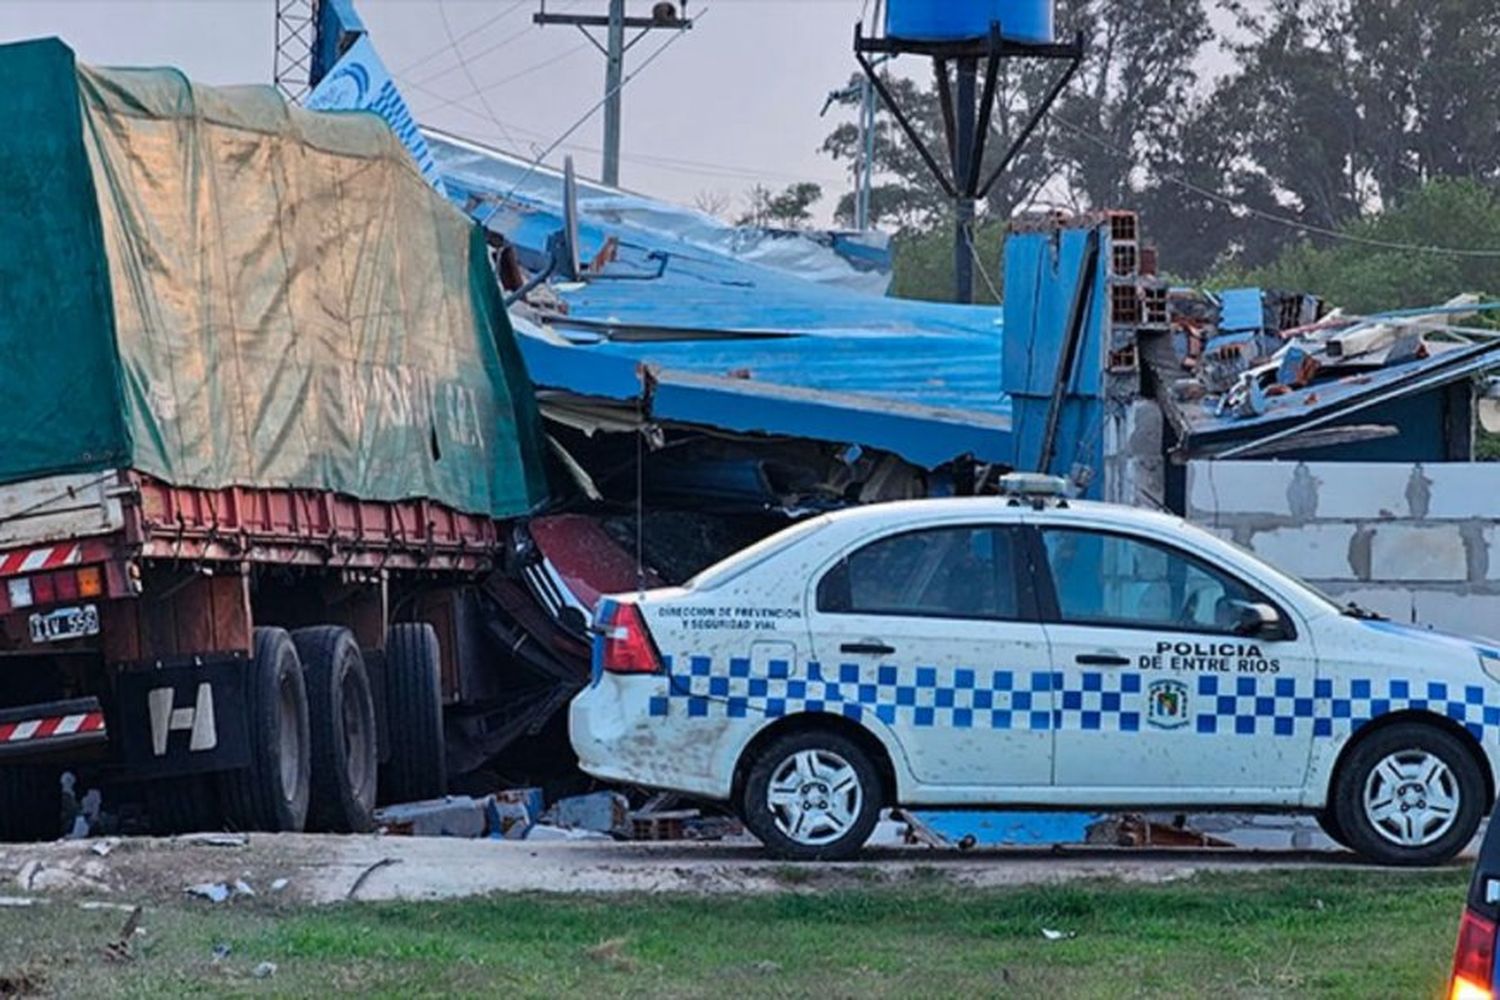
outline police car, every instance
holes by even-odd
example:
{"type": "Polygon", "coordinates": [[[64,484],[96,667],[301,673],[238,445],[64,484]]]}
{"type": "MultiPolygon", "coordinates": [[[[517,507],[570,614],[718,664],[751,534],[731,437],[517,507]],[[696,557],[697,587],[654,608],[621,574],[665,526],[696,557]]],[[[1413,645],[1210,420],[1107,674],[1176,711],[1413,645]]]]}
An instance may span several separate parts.
{"type": "Polygon", "coordinates": [[[1394,623],[1332,600],[1221,538],[1165,514],[1065,499],[1055,480],[1018,476],[1000,497],[911,501],[855,508],[806,520],[708,569],[684,585],[602,600],[596,611],[593,683],[570,705],[570,735],[584,770],[601,778],[727,801],[773,854],[792,859],[843,859],[859,851],[883,807],[1258,810],[1313,813],[1334,839],[1377,863],[1420,865],[1446,861],[1467,845],[1494,797],[1500,750],[1500,648],[1394,623]]]}

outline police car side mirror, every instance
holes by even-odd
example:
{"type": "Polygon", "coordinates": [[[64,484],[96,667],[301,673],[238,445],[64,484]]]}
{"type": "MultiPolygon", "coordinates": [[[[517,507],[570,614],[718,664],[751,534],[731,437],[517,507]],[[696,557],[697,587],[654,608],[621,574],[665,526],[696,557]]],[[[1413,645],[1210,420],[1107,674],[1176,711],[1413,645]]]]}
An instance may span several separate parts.
{"type": "Polygon", "coordinates": [[[1272,605],[1246,602],[1236,604],[1236,612],[1233,629],[1236,635],[1253,638],[1278,639],[1285,637],[1285,626],[1280,614],[1272,605]]]}

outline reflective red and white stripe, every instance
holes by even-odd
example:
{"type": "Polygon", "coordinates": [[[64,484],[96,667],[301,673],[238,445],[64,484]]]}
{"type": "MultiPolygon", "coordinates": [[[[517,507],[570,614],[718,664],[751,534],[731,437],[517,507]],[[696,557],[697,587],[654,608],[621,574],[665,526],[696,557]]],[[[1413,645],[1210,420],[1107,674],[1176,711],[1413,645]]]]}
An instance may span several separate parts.
{"type": "Polygon", "coordinates": [[[0,723],[0,743],[10,743],[103,731],[105,727],[103,712],[87,712],[23,720],[14,722],[0,723]]]}
{"type": "Polygon", "coordinates": [[[82,548],[79,543],[67,543],[58,545],[16,550],[0,554],[0,576],[4,576],[41,571],[77,564],[81,560],[82,548]]]}

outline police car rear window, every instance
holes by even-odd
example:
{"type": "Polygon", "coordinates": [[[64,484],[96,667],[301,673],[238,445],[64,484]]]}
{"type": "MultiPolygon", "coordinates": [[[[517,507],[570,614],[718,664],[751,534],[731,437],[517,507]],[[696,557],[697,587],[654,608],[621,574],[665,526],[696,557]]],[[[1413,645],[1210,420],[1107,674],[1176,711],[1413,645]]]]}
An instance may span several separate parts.
{"type": "Polygon", "coordinates": [[[821,612],[899,616],[1013,620],[1020,617],[1014,560],[1015,530],[980,526],[933,529],[906,533],[876,541],[853,552],[828,572],[820,582],[816,600],[821,612]]]}

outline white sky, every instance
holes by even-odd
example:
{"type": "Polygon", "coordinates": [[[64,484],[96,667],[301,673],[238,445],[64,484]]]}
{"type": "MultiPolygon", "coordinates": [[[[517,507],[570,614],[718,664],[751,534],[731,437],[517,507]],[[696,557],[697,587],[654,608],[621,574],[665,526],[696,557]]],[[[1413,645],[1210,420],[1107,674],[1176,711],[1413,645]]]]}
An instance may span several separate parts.
{"type": "MultiPolygon", "coordinates": [[[[799,179],[824,185],[823,222],[850,180],[841,166],[816,151],[838,118],[819,118],[826,93],[843,85],[857,68],[851,52],[853,27],[868,0],[689,0],[689,13],[703,16],[697,27],[677,41],[625,89],[622,186],[677,202],[691,203],[699,192],[714,191],[736,198],[758,181],[776,189],[799,179]]],[[[605,60],[574,28],[531,24],[539,0],[357,0],[358,8],[419,121],[533,156],[601,99],[605,60]],[[449,27],[464,58],[461,63],[449,38],[449,27]]],[[[275,0],[0,0],[0,41],[50,35],[62,37],[88,63],[120,65],[174,65],[205,83],[270,82],[272,74],[275,0]]],[[[602,120],[597,113],[553,159],[571,151],[584,175],[597,176],[602,120]]],[[[549,11],[603,12],[606,0],[548,0],[549,11]]],[[[659,30],[644,38],[628,57],[627,71],[672,36],[659,30]]],[[[628,0],[628,13],[648,14],[651,0],[628,0]]]]}

